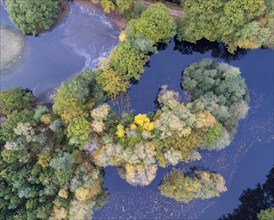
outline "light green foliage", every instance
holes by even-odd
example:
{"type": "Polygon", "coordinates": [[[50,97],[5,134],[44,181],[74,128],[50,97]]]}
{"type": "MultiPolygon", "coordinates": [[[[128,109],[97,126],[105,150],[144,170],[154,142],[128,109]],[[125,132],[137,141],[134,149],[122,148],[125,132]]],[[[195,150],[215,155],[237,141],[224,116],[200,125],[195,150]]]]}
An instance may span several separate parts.
{"type": "Polygon", "coordinates": [[[120,13],[123,13],[133,8],[134,4],[134,0],[116,0],[116,4],[118,9],[120,13]]]}
{"type": "Polygon", "coordinates": [[[33,105],[34,105],[35,99],[31,91],[25,90],[20,87],[12,87],[8,90],[1,90],[0,93],[0,116],[5,116],[9,114],[14,111],[22,111],[23,109],[27,109],[31,110],[33,105]]]}
{"type": "Polygon", "coordinates": [[[96,204],[94,201],[90,200],[79,201],[75,199],[75,200],[72,201],[71,204],[69,212],[69,219],[72,220],[80,220],[78,219],[87,220],[91,220],[92,214],[93,214],[92,209],[95,205],[96,204]]]}
{"type": "Polygon", "coordinates": [[[84,103],[84,99],[77,98],[74,94],[70,92],[68,88],[63,84],[58,90],[56,95],[54,98],[54,102],[53,109],[54,113],[56,113],[61,116],[62,120],[66,123],[69,123],[79,117],[84,117],[86,116],[84,103]]]}
{"type": "Polygon", "coordinates": [[[101,0],[101,2],[100,2],[102,7],[103,7],[104,12],[109,13],[115,10],[115,5],[112,0],[101,0]]]}
{"type": "Polygon", "coordinates": [[[129,23],[129,37],[133,42],[137,36],[137,38],[141,36],[146,38],[150,40],[155,44],[161,42],[165,42],[169,41],[169,39],[175,35],[175,25],[172,17],[170,14],[169,9],[165,7],[162,3],[157,3],[152,5],[142,13],[140,18],[136,20],[131,20],[129,23]]]}
{"type": "Polygon", "coordinates": [[[274,208],[269,208],[265,210],[261,210],[260,213],[257,214],[258,219],[261,220],[272,220],[274,216],[274,208]]]}
{"type": "Polygon", "coordinates": [[[182,170],[174,168],[170,173],[165,176],[163,181],[158,187],[162,195],[172,198],[176,199],[178,201],[184,202],[188,202],[196,198],[207,199],[214,197],[219,197],[221,193],[226,191],[227,189],[225,185],[225,181],[223,177],[219,174],[207,171],[199,170],[195,170],[191,173],[185,174],[182,170]]]}
{"type": "Polygon", "coordinates": [[[73,142],[76,143],[81,143],[87,140],[88,140],[88,136],[90,131],[89,122],[84,118],[78,118],[76,119],[70,123],[67,129],[67,137],[73,139],[73,142]]]}
{"type": "Polygon", "coordinates": [[[107,69],[109,70],[105,70],[103,73],[96,77],[97,82],[106,93],[107,93],[110,98],[115,98],[118,94],[122,92],[126,92],[130,85],[128,79],[120,73],[112,69],[107,69]]]}
{"type": "Polygon", "coordinates": [[[111,68],[123,75],[125,79],[129,80],[132,78],[136,79],[140,79],[140,75],[144,70],[144,66],[148,59],[148,55],[147,57],[143,52],[139,51],[131,46],[128,42],[124,43],[121,43],[113,50],[110,62],[109,64],[111,68]]]}
{"type": "Polygon", "coordinates": [[[234,52],[238,47],[243,48],[257,48],[263,45],[273,44],[273,39],[271,36],[271,31],[273,31],[273,27],[269,26],[267,21],[264,25],[263,23],[259,24],[258,22],[260,17],[266,13],[266,6],[264,0],[246,0],[242,1],[232,0],[227,1],[215,0],[206,0],[198,1],[186,0],[182,2],[184,11],[186,11],[188,16],[181,18],[178,24],[178,38],[186,40],[194,43],[200,39],[205,38],[211,41],[215,41],[215,40],[223,42],[227,45],[230,52],[234,52]]]}
{"type": "Polygon", "coordinates": [[[59,0],[49,0],[45,1],[41,0],[7,0],[7,7],[10,14],[11,19],[16,25],[23,33],[36,35],[40,31],[43,29],[49,29],[52,25],[54,21],[58,14],[60,2],[59,0]]]}
{"type": "Polygon", "coordinates": [[[87,111],[93,107],[94,103],[100,103],[105,101],[106,97],[103,91],[97,83],[96,79],[97,73],[94,71],[90,71],[89,69],[85,69],[80,73],[77,74],[67,81],[61,85],[56,94],[54,98],[54,102],[53,109],[54,113],[60,115],[63,121],[67,124],[80,117],[87,117],[88,113],[87,111]]]}

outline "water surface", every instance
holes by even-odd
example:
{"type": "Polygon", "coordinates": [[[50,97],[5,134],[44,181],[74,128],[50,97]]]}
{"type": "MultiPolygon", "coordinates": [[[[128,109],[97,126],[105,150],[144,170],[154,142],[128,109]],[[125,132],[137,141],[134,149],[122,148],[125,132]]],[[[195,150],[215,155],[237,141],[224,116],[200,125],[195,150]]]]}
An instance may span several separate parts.
{"type": "MultiPolygon", "coordinates": [[[[84,66],[92,68],[98,63],[100,57],[105,56],[117,43],[118,32],[114,30],[113,26],[103,13],[95,10],[91,10],[80,6],[71,2],[69,13],[61,23],[51,31],[40,34],[38,37],[28,36],[26,42],[25,50],[21,61],[14,67],[4,72],[2,71],[0,76],[1,80],[0,89],[7,88],[14,85],[32,89],[36,95],[41,95],[59,87],[60,83],[76,73],[82,70],[84,66]]],[[[1,23],[8,25],[14,26],[8,17],[8,14],[1,5],[1,23]]]]}

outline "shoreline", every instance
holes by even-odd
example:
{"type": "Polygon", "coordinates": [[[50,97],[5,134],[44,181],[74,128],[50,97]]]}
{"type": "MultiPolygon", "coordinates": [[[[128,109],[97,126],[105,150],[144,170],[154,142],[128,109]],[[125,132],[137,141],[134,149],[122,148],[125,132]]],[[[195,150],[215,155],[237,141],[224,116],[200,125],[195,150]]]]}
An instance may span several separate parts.
{"type": "Polygon", "coordinates": [[[93,1],[85,0],[75,0],[74,2],[79,4],[80,5],[90,9],[95,9],[105,14],[108,19],[110,20],[114,27],[114,29],[120,32],[124,30],[127,26],[128,22],[129,21],[122,16],[122,15],[115,11],[108,14],[104,12],[102,7],[98,4],[91,2],[93,1]]]}

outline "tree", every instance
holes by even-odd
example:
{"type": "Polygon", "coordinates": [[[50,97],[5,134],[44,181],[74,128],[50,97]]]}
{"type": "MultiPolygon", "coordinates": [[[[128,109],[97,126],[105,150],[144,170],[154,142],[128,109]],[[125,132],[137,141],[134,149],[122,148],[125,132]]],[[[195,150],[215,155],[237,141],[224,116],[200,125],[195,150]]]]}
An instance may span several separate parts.
{"type": "MultiPolygon", "coordinates": [[[[245,117],[248,111],[249,96],[247,86],[244,79],[240,75],[240,70],[227,64],[219,63],[209,59],[205,59],[197,63],[191,64],[183,73],[184,77],[182,83],[183,88],[188,92],[192,99],[200,99],[207,109],[214,115],[218,122],[222,124],[223,128],[222,134],[228,132],[232,139],[239,120],[245,117]]],[[[223,141],[224,143],[228,141],[223,141]]]]}
{"type": "Polygon", "coordinates": [[[264,217],[270,215],[271,218],[266,218],[267,220],[271,220],[273,215],[274,189],[274,168],[272,168],[266,178],[266,182],[262,184],[258,183],[256,187],[252,189],[248,188],[243,191],[239,199],[240,203],[238,207],[233,210],[233,212],[223,216],[218,219],[220,220],[227,220],[242,219],[251,220],[259,218],[261,220],[265,220],[264,217]],[[271,209],[272,211],[272,217],[271,214],[271,209]]]}
{"type": "Polygon", "coordinates": [[[84,118],[78,118],[76,119],[70,123],[67,129],[67,134],[68,138],[72,138],[74,143],[75,142],[77,143],[79,142],[81,143],[87,140],[88,140],[88,136],[90,131],[89,124],[89,122],[84,118]]]}
{"type": "Polygon", "coordinates": [[[11,141],[17,136],[14,132],[14,130],[20,122],[23,123],[29,123],[34,126],[35,122],[33,118],[34,112],[27,109],[24,110],[19,112],[15,111],[8,115],[6,120],[1,124],[0,129],[0,140],[5,141],[11,141]]]}
{"type": "Polygon", "coordinates": [[[135,38],[140,36],[145,37],[152,41],[153,43],[154,44],[162,42],[166,42],[170,40],[169,39],[175,35],[175,24],[168,8],[165,7],[163,3],[157,3],[152,5],[142,13],[140,18],[136,20],[136,19],[131,20],[129,23],[129,38],[134,42],[135,38]]]}
{"type": "Polygon", "coordinates": [[[11,19],[16,25],[23,33],[36,35],[40,31],[43,29],[49,29],[52,25],[59,12],[60,0],[49,0],[45,1],[41,0],[24,0],[26,1],[18,0],[7,0],[7,7],[10,14],[11,19]]]}
{"type": "Polygon", "coordinates": [[[113,50],[110,62],[109,64],[111,68],[123,75],[123,77],[129,80],[133,78],[136,79],[140,79],[140,75],[144,70],[144,66],[148,59],[148,55],[147,57],[143,52],[139,51],[131,46],[128,42],[124,43],[121,43],[113,50]]]}
{"type": "Polygon", "coordinates": [[[186,203],[196,198],[207,199],[214,197],[219,197],[221,193],[226,191],[227,189],[225,185],[225,181],[223,177],[219,174],[207,171],[201,170],[194,170],[190,173],[185,173],[180,169],[174,168],[171,172],[166,175],[161,183],[158,187],[162,195],[172,198],[176,199],[177,201],[186,202],[186,203]]]}
{"type": "Polygon", "coordinates": [[[86,101],[82,98],[78,98],[70,91],[68,87],[63,84],[62,84],[60,88],[58,90],[53,100],[54,100],[53,110],[56,114],[60,115],[63,121],[68,124],[77,118],[86,116],[84,101],[86,101]]]}
{"type": "Polygon", "coordinates": [[[265,14],[266,10],[266,6],[264,0],[246,0],[242,1],[232,0],[227,1],[215,0],[206,1],[206,0],[193,2],[192,0],[186,0],[182,2],[183,10],[187,12],[187,17],[182,17],[178,23],[178,37],[181,41],[183,39],[193,43],[203,38],[205,38],[211,41],[219,41],[225,43],[228,47],[229,52],[234,53],[237,47],[244,48],[256,48],[269,43],[271,40],[271,27],[267,27],[263,25],[258,25],[257,31],[259,28],[259,34],[255,31],[251,31],[250,26],[251,23],[257,22],[261,16],[265,14]]]}
{"type": "Polygon", "coordinates": [[[116,4],[118,9],[120,13],[123,13],[133,8],[134,4],[134,0],[116,0],[116,4]]]}
{"type": "Polygon", "coordinates": [[[115,98],[118,94],[122,92],[126,92],[130,85],[129,80],[129,79],[122,74],[112,69],[107,69],[109,70],[106,70],[101,74],[96,77],[97,82],[101,87],[109,96],[111,98],[115,98]]]}
{"type": "Polygon", "coordinates": [[[24,109],[28,109],[31,110],[34,104],[35,100],[35,98],[30,90],[25,90],[20,87],[11,87],[9,90],[5,89],[0,91],[0,116],[6,116],[10,114],[11,112],[16,111],[20,112],[24,109]]]}
{"type": "Polygon", "coordinates": [[[115,10],[115,4],[111,1],[113,0],[101,0],[101,2],[100,2],[102,7],[103,7],[104,12],[109,13],[115,10]]]}
{"type": "Polygon", "coordinates": [[[274,208],[272,207],[273,208],[269,208],[265,210],[261,210],[257,215],[258,219],[261,220],[269,220],[273,219],[274,213],[274,208]]]}

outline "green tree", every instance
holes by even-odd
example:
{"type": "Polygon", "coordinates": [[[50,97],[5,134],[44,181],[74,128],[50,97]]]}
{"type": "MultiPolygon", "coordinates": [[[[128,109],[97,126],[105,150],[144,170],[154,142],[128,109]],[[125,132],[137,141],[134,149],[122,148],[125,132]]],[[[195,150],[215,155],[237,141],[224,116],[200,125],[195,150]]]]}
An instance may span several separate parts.
{"type": "Polygon", "coordinates": [[[216,118],[228,132],[232,135],[234,132],[239,120],[245,117],[248,111],[249,96],[247,86],[244,79],[241,77],[239,69],[223,63],[218,63],[209,59],[205,59],[197,63],[190,65],[183,73],[184,77],[182,83],[183,88],[188,92],[192,99],[200,99],[206,107],[216,118]]]}
{"type": "Polygon", "coordinates": [[[118,94],[122,92],[126,92],[130,85],[129,83],[129,79],[120,73],[112,69],[107,69],[109,70],[106,70],[101,74],[96,77],[97,82],[101,87],[109,96],[111,98],[115,98],[118,94]]]}
{"type": "Polygon", "coordinates": [[[147,57],[143,52],[139,51],[131,46],[128,42],[124,43],[121,43],[113,50],[110,62],[109,64],[111,68],[123,75],[123,77],[129,80],[132,78],[136,79],[140,79],[140,75],[144,70],[144,66],[148,59],[148,55],[147,57]]]}
{"type": "Polygon", "coordinates": [[[101,2],[100,2],[102,7],[103,7],[104,12],[109,13],[115,10],[115,4],[111,1],[113,0],[101,0],[101,2]]]}
{"type": "Polygon", "coordinates": [[[219,197],[221,193],[226,191],[227,189],[225,185],[225,181],[223,177],[219,174],[207,171],[199,170],[194,170],[190,173],[185,174],[181,169],[174,168],[172,171],[165,176],[162,182],[158,187],[162,195],[172,198],[176,199],[177,201],[186,202],[186,203],[196,198],[207,199],[214,197],[219,197]]]}
{"type": "Polygon", "coordinates": [[[85,100],[82,98],[75,97],[78,95],[76,95],[70,91],[68,87],[63,84],[62,84],[60,88],[58,90],[53,100],[54,100],[53,111],[57,114],[61,116],[62,120],[66,123],[72,122],[75,119],[80,117],[84,117],[86,116],[85,109],[85,100]]]}
{"type": "Polygon", "coordinates": [[[116,4],[118,9],[120,13],[123,13],[133,8],[134,4],[134,0],[116,0],[116,4]]]}
{"type": "Polygon", "coordinates": [[[7,7],[10,14],[10,18],[23,33],[36,35],[40,31],[43,29],[49,29],[52,25],[59,12],[60,0],[49,0],[45,1],[41,0],[7,0],[7,7]]]}
{"type": "Polygon", "coordinates": [[[168,8],[165,7],[163,3],[157,3],[152,5],[142,13],[140,18],[136,20],[134,19],[129,22],[129,37],[133,41],[134,41],[136,37],[142,36],[147,38],[153,42],[153,44],[155,44],[161,42],[165,42],[169,41],[169,39],[175,35],[175,24],[168,8]]]}
{"type": "Polygon", "coordinates": [[[227,1],[215,0],[209,0],[211,1],[204,0],[198,1],[186,0],[182,2],[183,10],[187,13],[187,17],[182,17],[178,23],[178,38],[186,40],[193,43],[203,38],[205,38],[211,41],[219,41],[225,43],[228,47],[229,52],[234,52],[238,47],[245,48],[256,48],[267,43],[267,42],[271,41],[271,28],[266,28],[262,26],[259,26],[260,31],[259,35],[255,32],[250,31],[249,24],[260,18],[260,16],[264,15],[266,11],[266,6],[264,0],[246,0],[242,1],[232,0],[227,1]],[[253,39],[253,43],[251,43],[253,39]]]}
{"type": "Polygon", "coordinates": [[[35,124],[35,122],[33,118],[34,112],[27,109],[24,110],[19,112],[15,111],[8,115],[7,119],[1,124],[0,129],[0,140],[7,141],[11,141],[17,136],[14,132],[14,129],[17,127],[18,123],[29,123],[33,125],[35,124]]]}
{"type": "Polygon", "coordinates": [[[258,219],[261,220],[272,220],[274,216],[274,208],[269,208],[265,210],[261,210],[257,215],[258,219]]]}
{"type": "Polygon", "coordinates": [[[12,111],[22,111],[23,109],[27,109],[31,110],[33,106],[35,101],[35,97],[33,95],[31,91],[22,89],[21,87],[11,87],[9,90],[5,89],[0,91],[0,116],[5,116],[9,115],[12,111]]]}
{"type": "Polygon", "coordinates": [[[85,141],[88,140],[88,136],[90,131],[90,126],[88,121],[84,118],[78,118],[76,119],[70,123],[67,129],[67,135],[69,138],[76,139],[73,141],[79,142],[81,142],[80,143],[85,141]]]}

